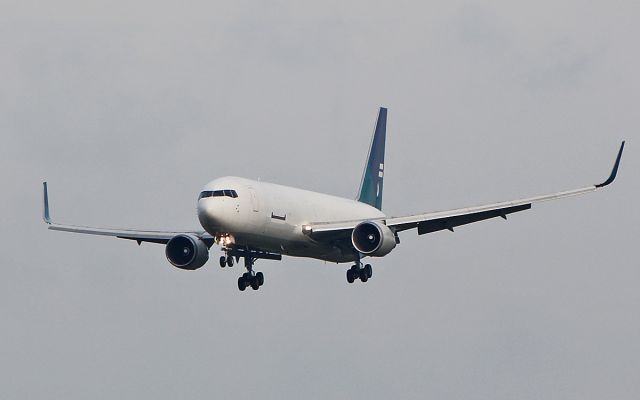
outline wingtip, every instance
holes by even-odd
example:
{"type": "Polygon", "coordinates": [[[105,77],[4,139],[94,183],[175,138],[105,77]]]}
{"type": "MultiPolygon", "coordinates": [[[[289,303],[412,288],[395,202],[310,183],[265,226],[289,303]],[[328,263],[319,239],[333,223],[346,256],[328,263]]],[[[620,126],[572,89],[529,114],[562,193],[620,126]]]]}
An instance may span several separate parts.
{"type": "Polygon", "coordinates": [[[625,141],[623,140],[620,147],[617,157],[610,175],[607,180],[600,184],[593,185],[597,188],[600,188],[608,185],[612,183],[616,178],[621,159],[623,152],[624,147],[625,145],[625,141]]]}
{"type": "Polygon", "coordinates": [[[52,223],[50,216],[48,197],[48,192],[47,183],[45,180],[43,183],[43,219],[45,223],[50,224],[52,223]]]}

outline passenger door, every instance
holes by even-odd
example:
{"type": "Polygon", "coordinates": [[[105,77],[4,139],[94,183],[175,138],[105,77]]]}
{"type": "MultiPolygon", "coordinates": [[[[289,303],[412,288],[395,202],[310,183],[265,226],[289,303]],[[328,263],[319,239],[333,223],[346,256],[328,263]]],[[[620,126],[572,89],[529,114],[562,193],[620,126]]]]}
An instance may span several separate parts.
{"type": "Polygon", "coordinates": [[[248,189],[250,197],[250,201],[252,208],[253,212],[259,212],[259,202],[254,188],[250,187],[248,187],[248,189]]]}

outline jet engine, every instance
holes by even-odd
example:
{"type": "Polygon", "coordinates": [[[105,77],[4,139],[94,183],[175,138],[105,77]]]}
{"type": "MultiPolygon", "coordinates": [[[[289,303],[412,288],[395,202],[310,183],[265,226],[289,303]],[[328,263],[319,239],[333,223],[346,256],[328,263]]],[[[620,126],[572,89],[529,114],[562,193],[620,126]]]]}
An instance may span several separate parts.
{"type": "Polygon", "coordinates": [[[165,253],[168,260],[175,267],[186,270],[195,270],[201,267],[207,262],[209,255],[208,248],[204,242],[195,236],[187,234],[181,234],[170,239],[166,246],[165,253]]]}
{"type": "Polygon", "coordinates": [[[394,232],[387,226],[380,222],[376,221],[366,221],[359,224],[353,229],[351,237],[354,248],[361,253],[370,256],[379,257],[384,256],[396,247],[396,240],[394,232]]]}

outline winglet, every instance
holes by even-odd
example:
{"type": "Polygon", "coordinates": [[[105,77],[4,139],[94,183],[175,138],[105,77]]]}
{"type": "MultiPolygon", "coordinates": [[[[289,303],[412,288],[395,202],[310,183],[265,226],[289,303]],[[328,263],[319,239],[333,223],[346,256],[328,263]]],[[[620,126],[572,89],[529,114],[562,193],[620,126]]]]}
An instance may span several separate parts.
{"type": "Polygon", "coordinates": [[[50,216],[48,199],[48,195],[47,182],[43,182],[43,219],[45,223],[50,224],[52,223],[50,216]]]}
{"type": "Polygon", "coordinates": [[[608,185],[612,183],[615,179],[617,175],[618,170],[622,155],[625,143],[625,141],[623,141],[620,147],[617,157],[610,175],[607,180],[600,184],[596,184],[595,186],[596,188],[600,188],[608,185]]]}

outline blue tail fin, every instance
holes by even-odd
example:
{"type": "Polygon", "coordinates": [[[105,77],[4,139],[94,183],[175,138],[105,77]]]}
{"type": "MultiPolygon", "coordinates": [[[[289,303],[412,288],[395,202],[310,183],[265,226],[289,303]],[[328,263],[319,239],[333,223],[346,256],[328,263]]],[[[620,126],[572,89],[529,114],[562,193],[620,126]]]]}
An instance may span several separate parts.
{"type": "Polygon", "coordinates": [[[367,160],[365,167],[357,200],[370,205],[378,209],[382,209],[383,180],[384,172],[384,160],[386,132],[387,112],[387,108],[380,108],[367,160]]]}

